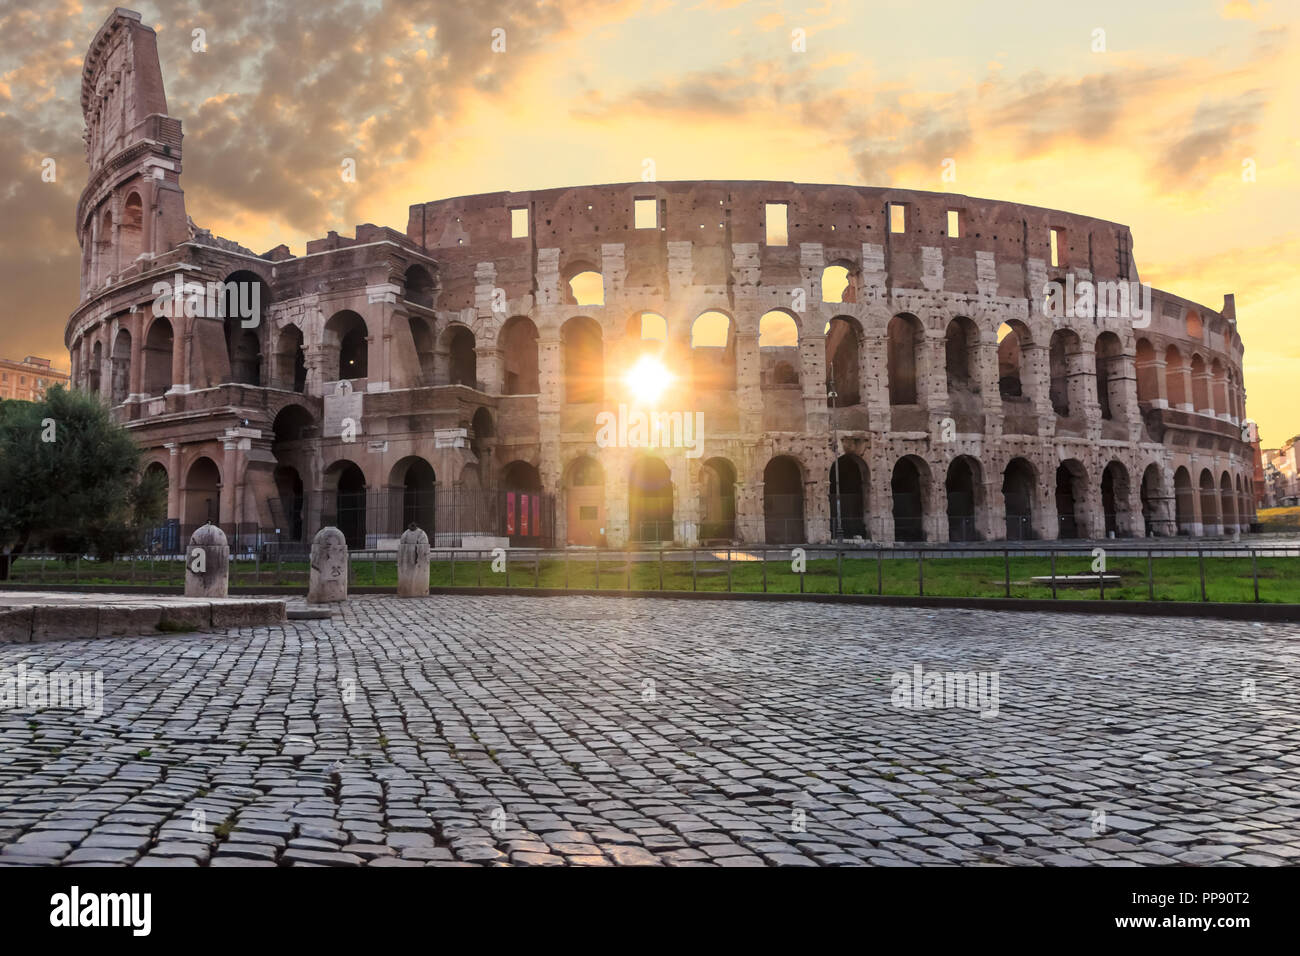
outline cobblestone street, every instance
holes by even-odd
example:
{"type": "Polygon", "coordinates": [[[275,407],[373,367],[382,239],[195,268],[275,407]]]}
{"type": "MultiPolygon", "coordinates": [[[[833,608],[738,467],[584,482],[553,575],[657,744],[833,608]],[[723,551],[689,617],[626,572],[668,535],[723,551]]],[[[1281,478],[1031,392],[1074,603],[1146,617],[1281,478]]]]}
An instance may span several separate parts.
{"type": "Polygon", "coordinates": [[[697,600],[459,596],[413,600],[355,597],[334,619],[207,633],[2,646],[0,674],[103,671],[103,716],[69,708],[0,709],[0,862],[7,864],[212,865],[536,865],[1287,864],[1300,860],[1299,626],[1189,620],[697,600]],[[996,673],[992,708],[896,706],[896,673],[911,679],[918,664],[926,671],[996,673]]]}

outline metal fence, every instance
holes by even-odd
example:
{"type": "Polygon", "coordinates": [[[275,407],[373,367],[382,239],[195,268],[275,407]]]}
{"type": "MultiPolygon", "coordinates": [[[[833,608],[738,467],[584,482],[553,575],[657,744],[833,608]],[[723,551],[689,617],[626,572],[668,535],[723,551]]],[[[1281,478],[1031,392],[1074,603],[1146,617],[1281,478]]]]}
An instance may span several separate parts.
{"type": "MultiPolygon", "coordinates": [[[[1060,598],[1062,594],[1101,599],[1300,603],[1300,544],[1245,546],[1106,546],[1100,558],[1095,548],[1046,546],[1002,547],[984,546],[831,547],[678,548],[609,550],[536,548],[499,551],[436,548],[431,551],[430,580],[433,586],[638,591],[723,591],[796,594],[809,593],[940,597],[1060,598]]],[[[132,554],[108,563],[79,555],[34,554],[14,556],[7,585],[42,585],[178,588],[184,584],[186,554],[132,554]]],[[[281,551],[268,558],[257,552],[230,555],[231,586],[306,589],[310,572],[308,554],[281,551]]],[[[396,551],[364,548],[350,553],[350,580],[353,585],[396,588],[396,551]]]]}

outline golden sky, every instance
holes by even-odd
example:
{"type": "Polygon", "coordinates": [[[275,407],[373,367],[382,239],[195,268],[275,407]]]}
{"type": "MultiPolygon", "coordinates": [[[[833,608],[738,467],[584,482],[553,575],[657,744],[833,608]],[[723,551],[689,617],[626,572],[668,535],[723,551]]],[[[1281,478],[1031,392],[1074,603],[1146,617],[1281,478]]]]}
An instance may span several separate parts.
{"type": "MultiPolygon", "coordinates": [[[[198,224],[261,252],[283,242],[301,254],[307,239],[369,221],[404,230],[408,204],[476,192],[640,180],[645,158],[654,159],[658,179],[768,179],[935,189],[1063,209],[1128,224],[1142,280],[1215,308],[1235,292],[1250,416],[1258,420],[1266,447],[1300,432],[1295,391],[1300,349],[1286,303],[1300,302],[1300,127],[1300,0],[1091,0],[1086,4],[814,0],[580,0],[542,4],[507,0],[320,0],[268,4],[259,0],[136,4],[158,36],[170,112],[183,120],[186,208],[198,224]],[[345,157],[357,161],[357,183],[345,185],[338,171],[345,157]],[[204,30],[206,52],[193,51],[195,29],[204,30]],[[504,30],[504,52],[492,50],[496,29],[504,30]]],[[[72,214],[86,175],[77,92],[85,47],[113,7],[62,1],[0,0],[0,282],[6,294],[0,356],[47,355],[66,366],[62,328],[77,298],[78,255],[72,214]],[[41,182],[41,160],[56,160],[57,182],[41,182]]]]}

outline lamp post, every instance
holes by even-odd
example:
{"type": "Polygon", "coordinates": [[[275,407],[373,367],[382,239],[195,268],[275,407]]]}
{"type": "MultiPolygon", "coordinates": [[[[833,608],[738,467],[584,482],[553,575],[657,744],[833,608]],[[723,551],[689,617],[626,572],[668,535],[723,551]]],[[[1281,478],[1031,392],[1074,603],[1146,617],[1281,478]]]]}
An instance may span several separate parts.
{"type": "Polygon", "coordinates": [[[827,383],[827,396],[830,403],[830,421],[831,429],[830,448],[834,457],[832,471],[834,491],[834,501],[835,509],[832,541],[842,540],[843,535],[841,502],[842,492],[839,475],[839,457],[837,445],[836,420],[836,405],[838,396],[835,387],[832,369],[831,375],[827,383]]]}

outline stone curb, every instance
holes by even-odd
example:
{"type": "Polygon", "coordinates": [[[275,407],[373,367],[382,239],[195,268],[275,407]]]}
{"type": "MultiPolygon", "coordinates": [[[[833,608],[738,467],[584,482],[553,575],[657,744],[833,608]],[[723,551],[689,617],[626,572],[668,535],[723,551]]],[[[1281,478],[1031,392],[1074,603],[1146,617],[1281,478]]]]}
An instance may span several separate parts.
{"type": "Polygon", "coordinates": [[[67,640],[146,635],[198,630],[216,630],[273,625],[287,621],[286,602],[282,600],[237,600],[195,601],[184,603],[150,602],[146,600],[119,603],[39,604],[0,606],[0,643],[36,643],[67,640]]]}

